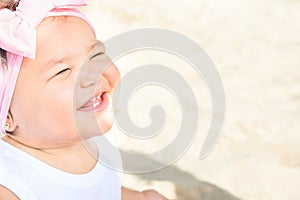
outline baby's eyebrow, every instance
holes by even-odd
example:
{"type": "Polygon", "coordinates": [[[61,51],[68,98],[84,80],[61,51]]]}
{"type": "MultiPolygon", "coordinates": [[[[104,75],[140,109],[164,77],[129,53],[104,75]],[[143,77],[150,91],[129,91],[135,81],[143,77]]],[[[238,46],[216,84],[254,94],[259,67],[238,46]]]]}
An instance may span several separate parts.
{"type": "Polygon", "coordinates": [[[41,72],[44,72],[51,68],[53,66],[68,62],[69,60],[73,60],[71,59],[75,57],[71,55],[69,56],[68,56],[58,59],[52,59],[47,62],[41,70],[41,72]]]}
{"type": "Polygon", "coordinates": [[[95,52],[100,53],[104,53],[105,51],[105,47],[103,43],[101,41],[97,40],[93,42],[89,49],[89,52],[90,56],[94,57],[92,56],[95,56],[91,54],[94,54],[95,52]]]}
{"type": "Polygon", "coordinates": [[[103,43],[98,40],[96,40],[90,45],[89,50],[90,51],[91,51],[98,46],[100,46],[104,49],[105,49],[103,43]]]}

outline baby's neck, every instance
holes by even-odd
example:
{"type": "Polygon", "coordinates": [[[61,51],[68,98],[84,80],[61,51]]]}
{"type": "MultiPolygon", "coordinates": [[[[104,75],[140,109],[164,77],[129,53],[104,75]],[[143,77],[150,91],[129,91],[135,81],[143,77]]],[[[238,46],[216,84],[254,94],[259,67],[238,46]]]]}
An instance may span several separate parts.
{"type": "Polygon", "coordinates": [[[8,136],[4,136],[2,139],[8,143],[21,150],[27,153],[45,163],[53,167],[66,172],[74,174],[83,174],[88,172],[92,170],[96,164],[98,155],[98,150],[95,144],[89,141],[81,141],[66,145],[54,148],[43,148],[39,149],[30,147],[19,142],[8,136]]]}

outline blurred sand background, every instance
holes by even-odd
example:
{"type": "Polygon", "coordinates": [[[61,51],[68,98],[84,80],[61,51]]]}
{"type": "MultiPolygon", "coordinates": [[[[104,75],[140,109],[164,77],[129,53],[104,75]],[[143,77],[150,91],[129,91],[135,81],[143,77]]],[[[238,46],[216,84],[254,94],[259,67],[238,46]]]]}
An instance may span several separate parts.
{"type": "MultiPolygon", "coordinates": [[[[108,1],[100,0],[89,0],[89,6],[84,10],[95,25],[98,37],[102,41],[123,32],[144,27],[164,28],[179,32],[187,36],[199,44],[207,53],[216,65],[224,84],[227,101],[226,119],[221,138],[213,152],[203,160],[198,159],[200,148],[209,125],[211,113],[210,99],[203,81],[190,70],[191,66],[185,66],[176,58],[161,54],[157,55],[153,51],[146,55],[134,54],[120,60],[118,65],[123,75],[134,65],[162,62],[173,65],[186,78],[192,86],[200,103],[201,117],[199,131],[195,140],[187,152],[173,165],[161,171],[152,174],[134,175],[124,175],[124,185],[139,190],[153,188],[171,198],[182,199],[206,199],[287,200],[300,199],[300,93],[300,0],[209,0],[154,0],[150,1],[134,0],[112,0],[108,1]]],[[[126,150],[133,146],[141,151],[154,150],[171,138],[170,132],[174,133],[176,128],[178,109],[174,107],[168,98],[158,98],[171,107],[165,109],[171,118],[164,135],[157,140],[149,141],[149,145],[124,137],[120,139],[120,143],[126,150]]],[[[148,105],[159,99],[147,93],[153,91],[167,93],[156,88],[147,90],[147,88],[136,97],[136,101],[131,107],[132,119],[148,124],[144,116],[146,112],[138,105],[143,104],[148,105]]],[[[118,131],[116,127],[111,131],[118,131]]]]}

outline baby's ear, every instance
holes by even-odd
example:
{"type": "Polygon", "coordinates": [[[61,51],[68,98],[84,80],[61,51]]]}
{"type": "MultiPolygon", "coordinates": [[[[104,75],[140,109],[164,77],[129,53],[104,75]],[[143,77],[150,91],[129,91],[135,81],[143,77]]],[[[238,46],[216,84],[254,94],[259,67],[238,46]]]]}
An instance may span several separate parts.
{"type": "Polygon", "coordinates": [[[16,125],[13,119],[13,117],[11,113],[9,112],[7,116],[6,122],[5,125],[5,130],[10,133],[14,131],[16,129],[16,125]]]}

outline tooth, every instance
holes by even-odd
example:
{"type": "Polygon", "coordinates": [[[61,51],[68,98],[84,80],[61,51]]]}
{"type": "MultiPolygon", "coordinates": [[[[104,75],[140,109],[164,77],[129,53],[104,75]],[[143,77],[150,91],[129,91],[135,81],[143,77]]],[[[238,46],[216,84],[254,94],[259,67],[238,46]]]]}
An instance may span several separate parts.
{"type": "Polygon", "coordinates": [[[100,103],[101,102],[97,102],[93,104],[93,107],[97,107],[100,103]]]}
{"type": "Polygon", "coordinates": [[[95,96],[91,101],[91,102],[95,102],[97,99],[95,96]]]}
{"type": "Polygon", "coordinates": [[[100,100],[101,96],[99,96],[101,95],[97,96],[97,100],[100,100]]]}

